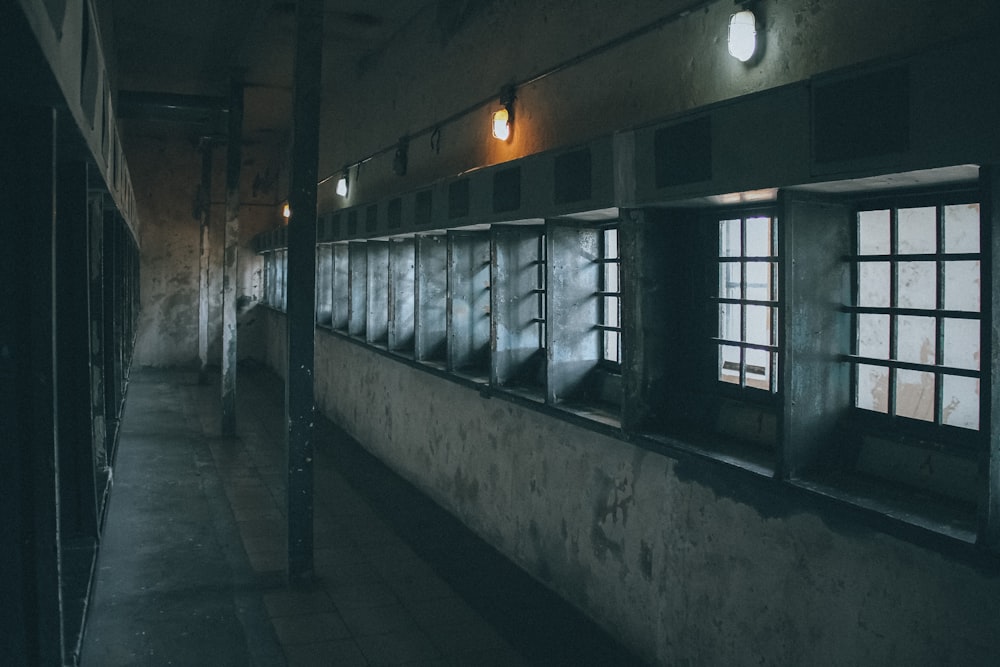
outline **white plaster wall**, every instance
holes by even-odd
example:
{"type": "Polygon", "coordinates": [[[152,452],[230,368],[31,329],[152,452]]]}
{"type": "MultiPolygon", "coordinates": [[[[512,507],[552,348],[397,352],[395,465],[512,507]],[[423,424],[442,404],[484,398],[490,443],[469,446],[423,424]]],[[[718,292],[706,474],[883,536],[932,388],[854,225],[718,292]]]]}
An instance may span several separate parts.
{"type": "MultiPolygon", "coordinates": [[[[476,391],[323,332],[316,333],[316,400],[319,408],[388,465],[423,490],[501,552],[584,611],[646,659],[663,665],[988,665],[1000,654],[1000,577],[870,529],[834,511],[817,513],[774,484],[709,462],[686,461],[654,453],[497,398],[484,398],[476,391]]],[[[283,355],[284,316],[267,310],[272,354],[283,355]]]]}

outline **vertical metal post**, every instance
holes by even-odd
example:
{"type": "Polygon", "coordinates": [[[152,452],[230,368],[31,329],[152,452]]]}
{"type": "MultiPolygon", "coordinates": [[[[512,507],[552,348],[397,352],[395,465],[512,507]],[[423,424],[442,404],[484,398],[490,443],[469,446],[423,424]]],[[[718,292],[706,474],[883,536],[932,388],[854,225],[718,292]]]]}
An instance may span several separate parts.
{"type": "Polygon", "coordinates": [[[313,569],[313,394],[317,185],[322,46],[323,0],[299,0],[297,15],[297,31],[294,76],[293,135],[290,180],[290,198],[291,215],[288,232],[287,293],[287,363],[286,398],[288,472],[288,577],[293,581],[310,577],[313,569]]]}
{"type": "Polygon", "coordinates": [[[91,427],[95,450],[95,463],[103,482],[107,483],[107,473],[110,467],[107,450],[105,395],[104,383],[105,379],[104,342],[106,335],[104,327],[104,268],[103,259],[105,214],[104,209],[104,195],[93,198],[90,207],[89,227],[90,225],[89,270],[90,312],[91,407],[91,427]]]}
{"type": "Polygon", "coordinates": [[[211,140],[204,137],[200,147],[202,158],[202,170],[199,201],[200,229],[200,264],[199,299],[199,383],[204,385],[207,381],[208,347],[209,293],[210,224],[212,159],[213,155],[211,140]]]}
{"type": "Polygon", "coordinates": [[[981,358],[987,360],[983,368],[980,427],[985,459],[985,472],[980,507],[981,522],[979,534],[979,543],[996,552],[1000,552],[1000,437],[1000,393],[996,389],[1000,380],[1000,331],[995,323],[1000,307],[1000,290],[997,285],[1000,274],[1000,235],[997,231],[1000,220],[1000,170],[994,165],[981,167],[980,180],[982,193],[981,212],[981,242],[982,258],[981,267],[982,311],[981,338],[983,347],[981,358]]]}
{"type": "Polygon", "coordinates": [[[92,409],[91,390],[88,253],[89,229],[87,198],[87,165],[81,162],[68,161],[59,165],[57,182],[56,291],[56,307],[59,317],[56,335],[58,379],[57,383],[59,443],[62,533],[64,537],[83,538],[96,542],[98,534],[93,438],[91,427],[92,409]]]}
{"type": "Polygon", "coordinates": [[[0,247],[0,293],[5,309],[0,321],[0,423],[4,424],[0,454],[0,487],[4,498],[0,506],[0,552],[5,573],[0,579],[0,625],[3,629],[0,654],[0,664],[63,665],[62,603],[60,589],[59,499],[59,469],[56,389],[55,224],[55,111],[6,104],[0,110],[0,190],[7,205],[0,227],[4,240],[0,247]]]}
{"type": "Polygon", "coordinates": [[[243,88],[242,80],[234,75],[231,86],[229,117],[226,181],[226,217],[223,268],[222,378],[221,385],[222,409],[222,424],[221,431],[223,436],[234,436],[236,432],[236,405],[237,321],[236,288],[238,277],[238,248],[239,232],[240,182],[242,158],[243,88]]]}

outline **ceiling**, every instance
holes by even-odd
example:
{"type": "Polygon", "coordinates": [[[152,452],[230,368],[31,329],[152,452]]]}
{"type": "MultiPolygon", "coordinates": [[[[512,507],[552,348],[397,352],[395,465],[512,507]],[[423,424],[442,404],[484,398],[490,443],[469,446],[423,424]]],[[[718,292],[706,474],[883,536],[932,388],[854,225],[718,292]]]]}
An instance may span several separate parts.
{"type": "MultiPolygon", "coordinates": [[[[154,118],[159,114],[177,122],[198,122],[198,115],[170,115],[167,102],[156,105],[156,100],[174,96],[205,96],[227,100],[233,71],[240,71],[246,83],[245,133],[250,137],[259,132],[282,132],[290,126],[296,1],[287,0],[110,0],[118,89],[126,99],[131,92],[145,93],[146,105],[141,112],[121,110],[126,115],[154,118]]],[[[324,69],[328,76],[333,62],[341,72],[347,67],[355,67],[361,58],[379,50],[431,0],[324,0],[324,69]]]]}

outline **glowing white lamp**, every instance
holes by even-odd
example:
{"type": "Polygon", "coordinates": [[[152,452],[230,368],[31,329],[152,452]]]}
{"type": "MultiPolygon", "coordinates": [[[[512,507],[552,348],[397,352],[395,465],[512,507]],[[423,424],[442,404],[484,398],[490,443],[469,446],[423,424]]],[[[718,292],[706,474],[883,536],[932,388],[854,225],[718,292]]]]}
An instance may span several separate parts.
{"type": "Polygon", "coordinates": [[[348,194],[348,182],[347,177],[348,176],[344,175],[339,178],[337,182],[335,191],[337,195],[341,197],[346,198],[348,194]]]}
{"type": "Polygon", "coordinates": [[[729,23],[728,44],[728,50],[731,56],[742,62],[746,62],[752,58],[756,49],[756,20],[752,11],[744,10],[731,15],[729,23]]]}
{"type": "Polygon", "coordinates": [[[291,211],[289,203],[285,202],[282,209],[282,214],[283,218],[287,220],[291,217],[291,211]]]}
{"type": "Polygon", "coordinates": [[[508,109],[504,108],[494,112],[492,118],[492,133],[495,138],[501,141],[506,141],[510,136],[510,115],[508,109]]]}

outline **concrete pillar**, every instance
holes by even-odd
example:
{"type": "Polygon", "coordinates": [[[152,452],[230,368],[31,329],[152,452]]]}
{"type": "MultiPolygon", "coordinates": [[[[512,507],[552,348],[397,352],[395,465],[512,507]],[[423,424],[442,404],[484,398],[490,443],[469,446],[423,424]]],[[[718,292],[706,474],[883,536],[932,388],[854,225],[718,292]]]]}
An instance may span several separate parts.
{"type": "Polygon", "coordinates": [[[206,370],[208,363],[208,347],[210,255],[210,229],[212,150],[211,140],[204,138],[200,147],[202,158],[202,170],[199,201],[200,231],[199,302],[199,383],[205,384],[207,380],[206,370]]]}
{"type": "Polygon", "coordinates": [[[288,470],[288,577],[293,581],[310,577],[313,569],[313,430],[314,408],[313,382],[315,306],[315,264],[316,252],[319,115],[321,87],[323,0],[299,0],[297,14],[297,31],[294,78],[293,129],[289,198],[291,210],[288,233],[287,294],[287,358],[286,407],[288,470]]]}
{"type": "Polygon", "coordinates": [[[223,436],[236,436],[236,378],[237,354],[237,318],[236,287],[238,279],[238,254],[240,194],[239,189],[242,158],[243,90],[243,82],[235,76],[231,85],[229,116],[226,182],[226,216],[223,269],[222,389],[222,424],[221,431],[223,436]]]}

